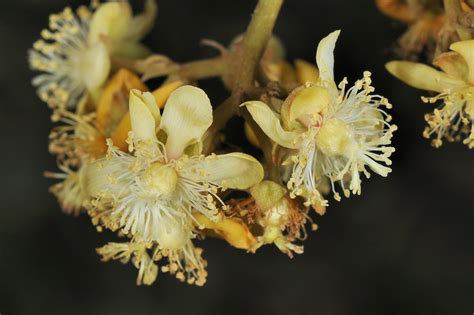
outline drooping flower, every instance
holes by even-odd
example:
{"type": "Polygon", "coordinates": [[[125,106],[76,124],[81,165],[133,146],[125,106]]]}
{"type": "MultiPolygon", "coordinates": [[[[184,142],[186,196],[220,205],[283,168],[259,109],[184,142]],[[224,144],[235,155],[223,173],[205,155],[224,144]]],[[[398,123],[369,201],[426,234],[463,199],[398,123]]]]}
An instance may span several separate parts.
{"type": "Polygon", "coordinates": [[[258,243],[256,248],[266,244],[275,244],[279,250],[286,254],[292,259],[293,253],[302,254],[305,247],[292,243],[297,240],[304,240],[307,236],[305,224],[310,221],[314,231],[317,227],[307,215],[308,207],[302,207],[296,200],[289,198],[286,189],[280,185],[271,181],[265,180],[251,188],[250,192],[255,204],[256,210],[253,210],[256,223],[263,228],[263,234],[257,238],[258,243]]]}
{"type": "Polygon", "coordinates": [[[333,69],[334,61],[333,52],[339,31],[335,31],[322,39],[317,48],[316,60],[320,76],[318,82],[309,82],[293,91],[282,105],[280,115],[261,101],[251,101],[241,105],[246,106],[253,118],[265,133],[280,146],[290,149],[288,162],[293,165],[291,174],[287,184],[293,197],[300,196],[306,198],[307,202],[317,209],[321,209],[328,204],[318,190],[318,186],[323,185],[326,179],[330,181],[335,199],[341,199],[333,184],[338,181],[347,197],[349,193],[360,194],[361,190],[360,171],[368,178],[370,174],[367,168],[382,176],[386,176],[392,169],[382,164],[391,165],[390,156],[395,149],[390,146],[392,134],[397,127],[388,123],[391,118],[380,106],[391,107],[386,98],[371,94],[374,90],[371,84],[370,73],[365,71],[363,79],[356,82],[354,86],[346,90],[346,78],[337,87],[334,81],[333,69]]]}
{"type": "Polygon", "coordinates": [[[74,108],[89,95],[96,100],[99,96],[101,87],[109,75],[111,64],[110,55],[143,56],[146,50],[138,41],[151,27],[156,13],[156,5],[154,0],[147,0],[145,8],[145,12],[132,18],[130,5],[126,2],[110,2],[98,5],[96,12],[82,5],[75,12],[67,6],[61,13],[51,15],[49,21],[49,29],[44,29],[41,33],[41,39],[35,42],[29,54],[29,58],[31,69],[43,72],[33,79],[33,85],[37,87],[37,91],[40,98],[53,108],[74,108]]]}
{"type": "Polygon", "coordinates": [[[184,86],[175,90],[168,99],[162,117],[152,94],[133,90],[130,94],[130,115],[132,130],[129,141],[129,153],[118,150],[109,140],[109,156],[95,162],[88,167],[84,182],[85,187],[94,200],[90,214],[96,222],[114,230],[119,229],[126,234],[158,245],[163,252],[172,251],[172,256],[188,260],[195,254],[188,245],[194,234],[194,224],[199,224],[192,213],[198,213],[217,222],[221,217],[220,209],[225,206],[217,193],[228,188],[239,189],[246,189],[259,182],[263,177],[263,169],[259,162],[249,155],[238,153],[205,156],[201,155],[202,136],[212,123],[212,107],[205,92],[193,86],[184,86]]]}
{"type": "Polygon", "coordinates": [[[443,102],[440,106],[431,113],[424,116],[428,124],[422,135],[427,138],[434,137],[431,144],[435,147],[441,147],[443,137],[450,141],[459,141],[464,137],[463,142],[470,148],[474,148],[474,130],[472,126],[474,119],[474,40],[467,40],[454,43],[450,46],[451,52],[442,54],[433,61],[434,65],[439,67],[441,71],[423,64],[403,61],[394,61],[387,63],[386,68],[390,73],[410,86],[420,89],[440,93],[433,97],[422,97],[423,102],[430,103],[443,102]]]}

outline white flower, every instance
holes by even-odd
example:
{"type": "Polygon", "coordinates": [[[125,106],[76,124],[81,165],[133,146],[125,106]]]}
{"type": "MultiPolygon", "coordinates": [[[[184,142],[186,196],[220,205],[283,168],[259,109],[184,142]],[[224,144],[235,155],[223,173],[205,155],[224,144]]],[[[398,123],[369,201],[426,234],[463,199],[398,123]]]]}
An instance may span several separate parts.
{"type": "Polygon", "coordinates": [[[367,168],[382,176],[386,176],[392,169],[382,164],[391,165],[389,157],[394,150],[390,145],[392,134],[397,127],[388,123],[391,118],[380,106],[390,107],[388,101],[381,96],[370,94],[375,90],[371,85],[370,73],[365,71],[363,79],[356,82],[354,86],[346,90],[346,78],[337,86],[334,80],[333,69],[334,63],[333,50],[340,31],[336,31],[322,39],[317,48],[316,60],[320,74],[318,82],[308,82],[303,86],[294,90],[283,104],[280,116],[262,102],[254,101],[244,103],[255,121],[270,138],[281,146],[295,150],[288,162],[293,164],[292,174],[288,182],[292,197],[299,195],[307,198],[307,204],[319,208],[326,206],[327,202],[318,191],[318,187],[326,178],[330,180],[335,199],[339,200],[340,196],[335,190],[334,183],[339,182],[346,196],[350,193],[361,194],[361,181],[359,173],[363,172],[368,179],[370,175],[367,168]],[[345,186],[349,180],[349,187],[345,186]]]}
{"type": "Polygon", "coordinates": [[[387,63],[386,67],[389,72],[412,87],[420,89],[440,93],[433,97],[421,97],[424,103],[435,103],[442,100],[441,106],[425,116],[428,126],[424,131],[423,135],[427,138],[435,136],[432,142],[433,146],[438,147],[442,145],[442,139],[446,138],[450,141],[461,140],[464,133],[468,135],[462,140],[470,148],[474,148],[474,130],[472,126],[474,119],[474,40],[467,40],[453,43],[450,48],[452,52],[444,53],[440,55],[432,62],[442,70],[442,72],[423,64],[404,61],[394,61],[387,63]]]}
{"type": "Polygon", "coordinates": [[[38,87],[37,91],[40,98],[54,108],[75,107],[82,98],[89,95],[96,99],[99,95],[102,85],[109,75],[111,65],[110,56],[113,55],[141,57],[148,52],[138,41],[149,30],[156,15],[156,3],[152,0],[147,0],[145,8],[145,12],[137,16],[132,16],[130,5],[126,2],[112,2],[101,4],[94,13],[84,6],[79,7],[75,12],[67,6],[61,13],[51,15],[49,21],[49,29],[44,29],[41,33],[41,39],[34,43],[33,48],[29,54],[30,67],[43,73],[33,78],[33,85],[38,87]]]}
{"type": "Polygon", "coordinates": [[[229,188],[246,189],[263,179],[263,169],[259,162],[249,155],[238,153],[204,156],[200,154],[201,138],[212,122],[212,108],[208,97],[201,89],[191,86],[184,86],[175,90],[169,97],[162,117],[151,93],[142,93],[137,90],[131,91],[129,104],[133,137],[130,141],[130,153],[121,152],[109,142],[109,157],[97,161],[88,167],[84,182],[85,188],[91,196],[96,197],[95,208],[90,213],[97,221],[113,229],[120,228],[125,233],[148,242],[157,243],[161,249],[180,252],[179,256],[187,252],[186,247],[193,235],[193,224],[198,224],[192,213],[199,213],[214,221],[221,219],[220,210],[224,205],[218,195],[219,191],[229,188]]]}

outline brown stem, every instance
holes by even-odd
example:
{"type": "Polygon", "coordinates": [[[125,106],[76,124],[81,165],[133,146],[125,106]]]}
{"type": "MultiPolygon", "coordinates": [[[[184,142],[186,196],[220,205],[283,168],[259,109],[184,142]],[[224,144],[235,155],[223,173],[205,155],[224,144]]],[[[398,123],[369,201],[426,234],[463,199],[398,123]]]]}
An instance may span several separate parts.
{"type": "Polygon", "coordinates": [[[187,63],[181,65],[175,75],[181,78],[187,79],[192,81],[197,80],[220,76],[223,75],[226,69],[226,58],[223,56],[219,57],[200,60],[187,63]]]}

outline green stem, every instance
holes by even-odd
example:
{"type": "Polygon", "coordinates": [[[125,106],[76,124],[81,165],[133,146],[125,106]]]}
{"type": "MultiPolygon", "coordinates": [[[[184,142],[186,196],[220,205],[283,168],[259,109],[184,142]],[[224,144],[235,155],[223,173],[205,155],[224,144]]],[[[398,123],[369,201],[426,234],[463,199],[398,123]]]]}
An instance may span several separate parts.
{"type": "Polygon", "coordinates": [[[176,64],[164,56],[153,56],[149,59],[139,60],[135,60],[123,58],[113,58],[113,69],[126,68],[138,73],[143,74],[146,80],[147,79],[158,77],[169,76],[185,80],[192,81],[214,77],[222,76],[226,70],[227,66],[227,56],[221,56],[213,58],[199,60],[181,64],[181,65],[176,64]],[[155,62],[150,62],[151,58],[160,59],[158,60],[152,60],[155,62]]]}
{"type": "Polygon", "coordinates": [[[230,118],[237,114],[242,97],[245,92],[253,87],[254,81],[259,63],[270,38],[280,9],[284,0],[259,0],[249,25],[243,39],[242,45],[239,51],[231,57],[239,58],[239,62],[235,63],[240,68],[237,73],[231,97],[218,108],[214,114],[214,122],[211,128],[216,132],[224,127],[230,118]]]}
{"type": "Polygon", "coordinates": [[[258,65],[270,38],[272,34],[273,28],[282,5],[283,0],[259,0],[243,40],[241,57],[239,65],[240,69],[236,78],[237,79],[234,91],[243,90],[252,86],[253,84],[258,65]]]}

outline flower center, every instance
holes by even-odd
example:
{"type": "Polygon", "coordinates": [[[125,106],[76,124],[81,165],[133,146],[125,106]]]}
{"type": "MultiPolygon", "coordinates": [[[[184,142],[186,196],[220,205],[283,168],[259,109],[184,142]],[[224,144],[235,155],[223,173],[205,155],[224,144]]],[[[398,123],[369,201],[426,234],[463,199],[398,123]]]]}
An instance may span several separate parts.
{"type": "Polygon", "coordinates": [[[348,157],[351,156],[356,144],[353,138],[353,133],[349,127],[340,119],[335,118],[329,120],[325,122],[319,130],[316,136],[316,142],[317,146],[325,155],[332,156],[344,156],[348,157]]]}
{"type": "Polygon", "coordinates": [[[157,161],[146,168],[141,178],[145,188],[151,193],[164,196],[169,196],[173,194],[176,189],[178,181],[178,175],[174,169],[157,161]]]}

